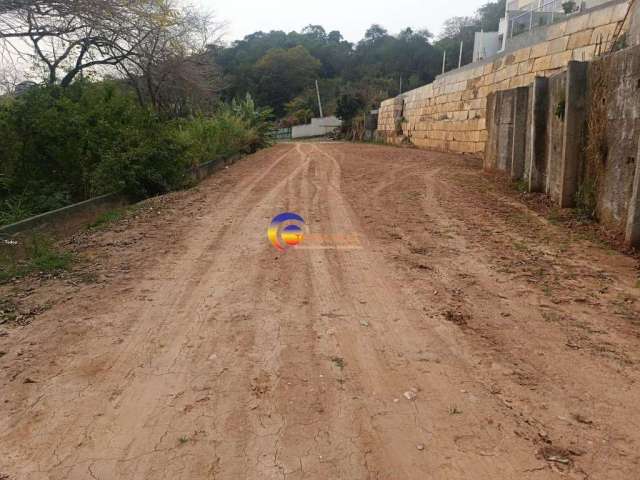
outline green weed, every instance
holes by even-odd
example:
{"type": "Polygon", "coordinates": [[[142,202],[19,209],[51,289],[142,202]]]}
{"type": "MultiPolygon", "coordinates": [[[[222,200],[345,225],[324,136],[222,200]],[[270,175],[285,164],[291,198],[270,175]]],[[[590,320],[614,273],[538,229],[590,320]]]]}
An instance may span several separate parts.
{"type": "Polygon", "coordinates": [[[553,208],[549,213],[548,218],[549,222],[553,224],[560,224],[562,220],[562,217],[559,209],[557,208],[553,208]]]}
{"type": "Polygon", "coordinates": [[[576,203],[576,218],[580,221],[589,223],[595,221],[596,217],[597,201],[597,188],[595,180],[583,182],[579,187],[575,197],[576,203]]]}
{"type": "Polygon", "coordinates": [[[528,184],[526,180],[520,180],[514,181],[514,187],[517,191],[521,193],[525,193],[528,192],[528,184]]]}
{"type": "Polygon", "coordinates": [[[108,226],[121,220],[124,216],[125,210],[119,209],[106,212],[102,214],[92,223],[88,227],[88,229],[93,230],[104,228],[108,226]]]}
{"type": "Polygon", "coordinates": [[[344,369],[346,364],[343,358],[339,357],[332,357],[331,359],[334,364],[341,370],[343,370],[344,369]]]}
{"type": "Polygon", "coordinates": [[[531,250],[529,248],[526,244],[519,242],[515,242],[514,241],[513,246],[515,250],[520,252],[527,253],[531,250]]]}
{"type": "Polygon", "coordinates": [[[19,278],[37,272],[48,274],[55,274],[69,269],[73,262],[74,258],[71,253],[58,250],[50,239],[42,236],[33,236],[24,243],[23,253],[19,254],[16,250],[3,249],[0,253],[0,282],[5,282],[15,278],[19,278]]]}

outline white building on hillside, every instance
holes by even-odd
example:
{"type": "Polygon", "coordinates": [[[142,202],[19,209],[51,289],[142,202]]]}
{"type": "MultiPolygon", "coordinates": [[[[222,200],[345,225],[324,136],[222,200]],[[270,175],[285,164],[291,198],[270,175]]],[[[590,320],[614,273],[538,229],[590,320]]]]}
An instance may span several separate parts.
{"type": "Polygon", "coordinates": [[[476,34],[473,60],[477,61],[490,57],[507,49],[514,38],[524,34],[534,34],[537,29],[565,20],[570,16],[610,3],[615,3],[617,0],[511,0],[506,3],[505,17],[501,19],[498,32],[480,32],[476,34]]]}

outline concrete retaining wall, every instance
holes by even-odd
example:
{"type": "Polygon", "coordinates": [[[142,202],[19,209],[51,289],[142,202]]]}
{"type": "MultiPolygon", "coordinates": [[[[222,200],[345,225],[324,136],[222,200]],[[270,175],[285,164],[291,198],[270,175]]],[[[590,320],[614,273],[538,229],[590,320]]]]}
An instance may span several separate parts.
{"type": "Polygon", "coordinates": [[[486,122],[487,98],[493,92],[531,85],[536,76],[550,77],[565,69],[571,60],[589,61],[611,46],[616,29],[627,13],[628,1],[614,1],[590,11],[573,16],[566,21],[549,26],[535,32],[532,38],[539,43],[506,52],[489,60],[472,64],[438,77],[433,83],[383,102],[379,114],[378,135],[391,143],[397,143],[408,140],[419,147],[450,152],[480,154],[484,152],[488,136],[486,122]]]}
{"type": "Polygon", "coordinates": [[[549,78],[538,77],[530,87],[496,92],[489,95],[487,113],[488,138],[484,164],[486,169],[497,169],[509,173],[513,179],[524,181],[530,191],[544,191],[561,207],[579,207],[595,213],[599,221],[625,236],[628,244],[640,247],[640,92],[640,45],[605,57],[593,62],[570,62],[566,71],[549,78]],[[524,168],[521,169],[523,152],[522,141],[524,141],[524,168]]]}
{"type": "Polygon", "coordinates": [[[101,214],[123,206],[129,203],[124,196],[117,194],[110,194],[92,199],[49,212],[9,225],[0,228],[0,236],[13,236],[22,232],[42,230],[52,234],[62,233],[66,230],[72,230],[76,228],[81,224],[91,222],[101,214]]]}
{"type": "Polygon", "coordinates": [[[601,141],[589,144],[585,155],[587,163],[586,174],[598,177],[598,197],[597,214],[602,221],[618,229],[625,229],[630,210],[635,208],[632,204],[632,195],[634,187],[634,178],[639,167],[638,154],[638,145],[640,141],[640,45],[620,52],[589,65],[586,96],[589,101],[587,112],[588,121],[587,138],[603,137],[601,141]]]}
{"type": "Polygon", "coordinates": [[[561,164],[563,152],[564,134],[566,107],[562,105],[566,100],[566,81],[567,77],[566,73],[562,73],[549,78],[548,96],[549,96],[547,112],[546,130],[547,142],[547,155],[545,171],[545,192],[550,195],[552,199],[559,203],[561,186],[562,180],[561,176],[562,168],[561,164]]]}
{"type": "Polygon", "coordinates": [[[636,0],[631,10],[629,17],[630,26],[629,29],[629,46],[635,46],[640,45],[640,1],[636,0]]]}
{"type": "MultiPolygon", "coordinates": [[[[48,212],[8,225],[0,227],[0,237],[11,237],[25,232],[36,231],[44,231],[52,235],[62,234],[74,230],[95,220],[102,214],[127,205],[131,203],[123,194],[112,193],[67,206],[57,210],[48,212]]],[[[200,181],[227,165],[232,164],[242,156],[237,155],[228,159],[219,158],[205,163],[191,169],[190,174],[194,181],[200,181]]]]}

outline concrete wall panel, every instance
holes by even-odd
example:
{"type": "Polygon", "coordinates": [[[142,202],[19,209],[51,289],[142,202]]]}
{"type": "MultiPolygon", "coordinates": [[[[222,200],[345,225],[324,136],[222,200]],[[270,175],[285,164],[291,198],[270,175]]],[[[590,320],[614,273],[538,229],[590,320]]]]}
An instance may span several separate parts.
{"type": "Polygon", "coordinates": [[[547,138],[546,179],[545,192],[551,196],[554,201],[558,202],[560,198],[562,179],[562,158],[563,152],[564,118],[566,99],[566,73],[549,78],[549,102],[547,114],[547,138]]]}

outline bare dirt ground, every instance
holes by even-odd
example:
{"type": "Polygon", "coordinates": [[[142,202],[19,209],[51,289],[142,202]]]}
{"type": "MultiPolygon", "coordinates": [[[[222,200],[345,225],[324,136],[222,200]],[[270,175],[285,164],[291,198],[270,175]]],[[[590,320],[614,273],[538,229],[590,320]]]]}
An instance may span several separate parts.
{"type": "Polygon", "coordinates": [[[56,278],[32,278],[3,287],[0,293],[27,312],[20,323],[0,326],[0,479],[447,479],[548,479],[631,480],[640,478],[640,304],[636,261],[583,239],[566,228],[552,224],[504,192],[480,171],[478,162],[464,157],[379,146],[322,143],[283,144],[245,159],[193,189],[152,201],[106,231],[79,234],[67,243],[82,260],[72,273],[56,278]],[[314,234],[356,234],[364,247],[359,250],[296,249],[280,255],[265,239],[269,219],[283,211],[299,212],[314,234]]]}

